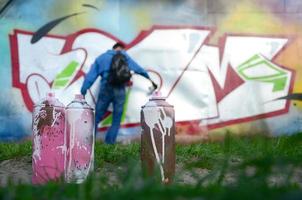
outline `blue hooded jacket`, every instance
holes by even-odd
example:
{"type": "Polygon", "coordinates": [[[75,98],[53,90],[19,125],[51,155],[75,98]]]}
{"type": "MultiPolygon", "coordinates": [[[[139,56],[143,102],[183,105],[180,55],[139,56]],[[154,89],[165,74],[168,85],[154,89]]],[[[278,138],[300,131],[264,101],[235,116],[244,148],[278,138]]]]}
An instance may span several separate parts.
{"type": "MultiPolygon", "coordinates": [[[[101,88],[103,87],[102,86],[107,84],[110,70],[111,63],[113,56],[118,52],[114,50],[108,50],[108,51],[96,58],[95,62],[92,65],[90,70],[86,76],[83,84],[81,90],[81,94],[85,95],[87,91],[91,86],[97,78],[98,76],[102,76],[101,83],[101,88]]],[[[130,70],[145,77],[145,78],[149,79],[149,77],[148,73],[131,58],[125,51],[121,51],[122,54],[126,57],[128,64],[130,70]]]]}

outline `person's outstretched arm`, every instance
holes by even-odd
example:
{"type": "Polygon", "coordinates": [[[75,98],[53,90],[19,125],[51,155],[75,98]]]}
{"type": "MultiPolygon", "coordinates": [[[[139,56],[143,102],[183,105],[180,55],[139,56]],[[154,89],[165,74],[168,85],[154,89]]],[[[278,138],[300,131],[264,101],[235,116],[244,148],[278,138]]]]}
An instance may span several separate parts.
{"type": "Polygon", "coordinates": [[[84,82],[81,89],[81,94],[85,96],[87,91],[91,86],[94,82],[98,76],[99,75],[98,70],[99,72],[98,67],[98,63],[96,59],[95,61],[92,65],[89,72],[87,73],[89,74],[86,74],[84,82]]]}
{"type": "Polygon", "coordinates": [[[125,54],[128,60],[128,64],[131,71],[132,70],[136,73],[143,76],[151,81],[152,85],[153,85],[154,89],[158,89],[156,88],[158,87],[156,83],[152,80],[151,79],[146,70],[139,65],[126,53],[125,54]]]}
{"type": "Polygon", "coordinates": [[[146,77],[144,78],[150,79],[150,78],[146,70],[144,69],[133,60],[128,54],[124,52],[125,56],[127,57],[128,63],[130,70],[131,70],[140,75],[146,77]]]}

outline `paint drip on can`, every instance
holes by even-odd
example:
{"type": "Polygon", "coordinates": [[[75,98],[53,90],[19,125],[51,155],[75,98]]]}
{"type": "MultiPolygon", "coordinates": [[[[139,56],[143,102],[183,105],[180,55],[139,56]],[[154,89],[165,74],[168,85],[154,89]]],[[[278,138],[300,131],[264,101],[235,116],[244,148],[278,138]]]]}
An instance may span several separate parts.
{"type": "Polygon", "coordinates": [[[175,119],[173,106],[167,103],[164,97],[162,97],[156,92],[149,101],[142,107],[141,114],[142,135],[141,136],[141,157],[143,170],[147,175],[152,176],[156,168],[159,168],[160,173],[161,177],[163,183],[171,183],[175,172],[175,119]]]}
{"type": "Polygon", "coordinates": [[[65,178],[66,181],[69,182],[81,183],[85,180],[94,167],[94,142],[95,138],[94,129],[94,113],[93,109],[89,106],[82,95],[75,95],[75,99],[71,103],[67,105],[66,110],[66,133],[65,142],[67,149],[66,157],[65,178]]]}
{"type": "Polygon", "coordinates": [[[46,98],[43,99],[36,104],[35,104],[32,117],[32,135],[33,142],[32,163],[32,171],[33,169],[32,180],[33,184],[40,184],[48,182],[50,180],[56,180],[60,178],[64,175],[64,157],[66,150],[64,143],[65,119],[65,112],[64,105],[56,98],[54,93],[47,93],[46,98]]]}

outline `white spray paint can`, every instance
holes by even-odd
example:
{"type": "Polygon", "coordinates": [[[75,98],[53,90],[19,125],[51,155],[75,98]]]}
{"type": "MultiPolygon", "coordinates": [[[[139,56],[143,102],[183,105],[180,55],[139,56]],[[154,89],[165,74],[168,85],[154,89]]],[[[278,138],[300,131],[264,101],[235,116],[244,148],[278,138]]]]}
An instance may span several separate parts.
{"type": "Polygon", "coordinates": [[[142,107],[141,114],[141,124],[142,128],[141,143],[141,154],[142,166],[145,173],[150,176],[153,175],[156,168],[160,168],[159,169],[161,176],[162,182],[167,183],[171,183],[175,172],[175,119],[173,106],[167,103],[164,98],[159,95],[156,92],[149,101],[142,107]]]}
{"type": "Polygon", "coordinates": [[[66,133],[65,142],[67,149],[66,155],[65,172],[65,180],[68,182],[82,183],[86,179],[89,173],[93,170],[94,166],[94,144],[95,140],[94,127],[94,111],[87,103],[82,95],[75,95],[75,99],[71,103],[67,105],[66,110],[66,133]]]}

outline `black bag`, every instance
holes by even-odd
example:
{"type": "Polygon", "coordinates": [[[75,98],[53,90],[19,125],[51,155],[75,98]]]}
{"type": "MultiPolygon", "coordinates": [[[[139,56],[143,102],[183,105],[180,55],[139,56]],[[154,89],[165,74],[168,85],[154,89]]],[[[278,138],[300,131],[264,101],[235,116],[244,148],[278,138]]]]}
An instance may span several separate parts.
{"type": "Polygon", "coordinates": [[[126,57],[122,53],[118,52],[113,56],[110,69],[109,79],[109,83],[113,85],[118,86],[122,85],[128,82],[131,78],[131,73],[129,68],[128,65],[126,57]]]}

